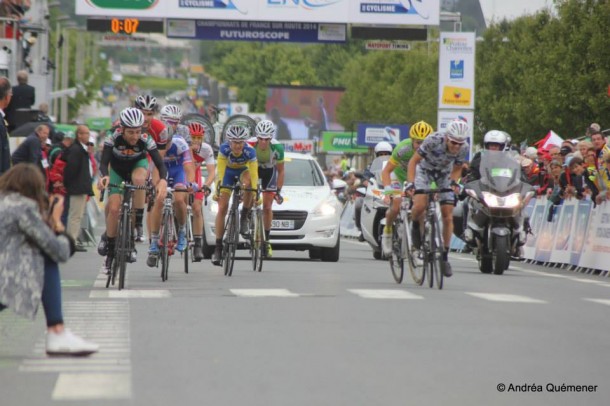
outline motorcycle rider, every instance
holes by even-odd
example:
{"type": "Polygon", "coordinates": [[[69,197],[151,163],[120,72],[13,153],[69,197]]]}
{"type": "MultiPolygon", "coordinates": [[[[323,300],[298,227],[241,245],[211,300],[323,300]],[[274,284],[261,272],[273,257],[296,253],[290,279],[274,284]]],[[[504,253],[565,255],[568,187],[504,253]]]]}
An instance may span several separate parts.
{"type": "MultiPolygon", "coordinates": [[[[360,232],[359,240],[364,241],[361,229],[361,213],[364,201],[364,196],[360,196],[355,199],[354,206],[354,218],[355,224],[357,228],[360,232]]],[[[375,158],[382,156],[389,155],[388,156],[392,154],[393,148],[389,142],[385,141],[380,141],[382,142],[377,143],[374,149],[375,158]]],[[[363,177],[363,182],[367,182],[369,178],[370,179],[375,176],[369,171],[370,165],[364,170],[363,177]]]]}
{"type": "Polygon", "coordinates": [[[391,158],[383,169],[381,177],[384,187],[384,195],[386,195],[386,203],[389,204],[389,196],[393,196],[392,203],[386,212],[386,223],[382,237],[382,251],[385,256],[390,256],[392,248],[392,225],[399,212],[402,199],[401,195],[402,191],[402,186],[407,179],[408,166],[411,159],[421,146],[424,141],[433,131],[432,126],[424,121],[419,121],[411,126],[409,133],[409,138],[400,142],[393,150],[391,158]]]}

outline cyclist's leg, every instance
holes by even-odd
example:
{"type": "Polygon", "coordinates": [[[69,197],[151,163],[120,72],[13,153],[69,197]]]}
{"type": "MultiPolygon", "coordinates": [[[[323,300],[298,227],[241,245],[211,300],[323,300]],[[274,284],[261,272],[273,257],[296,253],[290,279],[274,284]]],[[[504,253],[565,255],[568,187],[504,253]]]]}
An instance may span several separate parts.
{"type": "MultiPolygon", "coordinates": [[[[174,206],[174,211],[178,226],[178,237],[177,250],[182,252],[186,247],[187,242],[186,237],[186,217],[188,193],[180,192],[175,193],[174,206]]],[[[172,168],[170,177],[173,178],[174,182],[175,188],[180,189],[186,188],[186,174],[182,165],[179,165],[172,168]]]]}
{"type": "Polygon", "coordinates": [[[263,196],[263,223],[266,245],[265,251],[268,257],[272,257],[272,248],[269,242],[273,216],[272,206],[277,189],[277,171],[275,167],[271,169],[261,168],[259,166],[259,176],[261,179],[261,186],[264,191],[263,196]]]}
{"type": "MultiPolygon", "coordinates": [[[[150,234],[151,236],[149,250],[149,256],[147,262],[148,266],[156,266],[156,259],[159,254],[159,232],[161,224],[162,215],[164,200],[161,196],[157,194],[152,208],[148,216],[150,234]]],[[[160,179],[156,167],[153,171],[152,180],[153,185],[156,185],[160,179]]]]}
{"type": "MultiPolygon", "coordinates": [[[[253,204],[254,192],[248,192],[243,194],[243,202],[241,215],[240,222],[240,234],[248,234],[248,218],[250,210],[253,204]]],[[[240,177],[243,187],[247,189],[253,187],[251,183],[250,173],[247,169],[242,172],[240,177]]]]}
{"type": "MultiPolygon", "coordinates": [[[[203,221],[202,204],[204,197],[204,193],[202,192],[195,193],[192,207],[193,219],[193,232],[194,244],[193,257],[195,261],[201,261],[203,258],[202,244],[203,232],[203,221]]],[[[196,167],[195,175],[195,180],[201,190],[202,185],[201,172],[200,168],[196,167]]]]}
{"type": "MultiPolygon", "coordinates": [[[[120,188],[109,187],[107,192],[108,194],[108,199],[106,205],[106,240],[105,253],[99,253],[107,256],[105,266],[107,271],[114,255],[114,253],[118,231],[118,224],[121,206],[122,197],[120,188]]],[[[111,165],[109,172],[109,183],[118,185],[125,181],[129,181],[129,173],[120,173],[114,170],[111,165]]]]}
{"type": "MultiPolygon", "coordinates": [[[[225,189],[216,190],[218,206],[218,211],[215,222],[215,229],[216,237],[215,250],[213,254],[212,263],[215,265],[220,265],[222,253],[222,240],[224,233],[225,223],[225,219],[228,209],[229,201],[232,191],[225,189]]],[[[223,186],[234,186],[235,182],[235,177],[239,176],[240,172],[231,168],[227,168],[224,177],[220,183],[223,186]]]]}
{"type": "Polygon", "coordinates": [[[382,235],[382,252],[387,256],[391,255],[392,245],[392,238],[393,224],[399,212],[402,199],[400,194],[402,193],[402,186],[405,180],[404,178],[399,178],[395,172],[390,173],[391,179],[391,184],[396,193],[394,194],[389,207],[386,211],[385,221],[386,221],[382,235]]]}
{"type": "MultiPolygon", "coordinates": [[[[443,271],[446,277],[450,277],[452,274],[451,266],[448,260],[448,255],[451,239],[453,232],[453,211],[455,200],[454,193],[450,192],[448,193],[441,193],[440,198],[441,211],[443,226],[443,241],[444,245],[443,256],[444,264],[443,271]]],[[[448,188],[450,184],[449,178],[444,181],[439,183],[439,188],[448,188]]]]}

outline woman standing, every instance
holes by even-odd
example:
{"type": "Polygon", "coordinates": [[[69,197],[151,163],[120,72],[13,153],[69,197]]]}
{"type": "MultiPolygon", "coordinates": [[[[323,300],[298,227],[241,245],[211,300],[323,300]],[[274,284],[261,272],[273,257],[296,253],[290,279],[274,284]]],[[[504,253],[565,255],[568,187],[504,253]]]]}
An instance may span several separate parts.
{"type": "Polygon", "coordinates": [[[0,256],[0,308],[9,307],[18,314],[33,319],[37,312],[40,302],[42,302],[47,322],[46,351],[48,355],[87,355],[98,351],[99,345],[88,342],[72,333],[64,327],[61,300],[61,282],[57,262],[66,262],[74,250],[74,242],[66,235],[61,219],[63,205],[62,196],[53,195],[50,205],[46,198],[43,177],[36,165],[23,163],[14,166],[0,178],[0,256]]]}

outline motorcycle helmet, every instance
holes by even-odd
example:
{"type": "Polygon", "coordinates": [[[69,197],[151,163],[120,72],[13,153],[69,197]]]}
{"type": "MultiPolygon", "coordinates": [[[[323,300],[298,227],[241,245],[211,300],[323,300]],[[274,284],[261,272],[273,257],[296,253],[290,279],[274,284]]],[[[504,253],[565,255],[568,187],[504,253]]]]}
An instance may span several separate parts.
{"type": "Polygon", "coordinates": [[[377,144],[374,149],[375,155],[377,158],[381,155],[389,155],[391,154],[393,150],[392,146],[389,142],[385,141],[382,141],[377,144]]]}
{"type": "Polygon", "coordinates": [[[499,145],[499,151],[505,150],[507,141],[506,133],[496,130],[492,130],[487,132],[484,136],[484,147],[486,150],[490,149],[491,145],[499,145]]]}

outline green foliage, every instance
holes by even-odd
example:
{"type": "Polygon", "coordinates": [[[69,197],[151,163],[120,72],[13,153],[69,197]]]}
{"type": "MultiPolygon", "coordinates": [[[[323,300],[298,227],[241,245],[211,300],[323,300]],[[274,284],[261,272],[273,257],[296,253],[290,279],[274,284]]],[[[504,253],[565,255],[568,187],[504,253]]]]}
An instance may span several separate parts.
{"type": "Polygon", "coordinates": [[[153,91],[168,92],[185,89],[187,87],[187,83],[185,79],[174,79],[161,77],[141,75],[123,75],[123,79],[122,83],[124,86],[131,85],[135,85],[142,89],[150,90],[153,91]]]}

